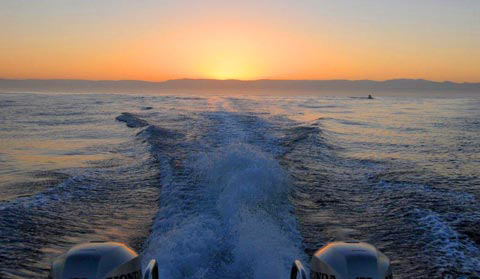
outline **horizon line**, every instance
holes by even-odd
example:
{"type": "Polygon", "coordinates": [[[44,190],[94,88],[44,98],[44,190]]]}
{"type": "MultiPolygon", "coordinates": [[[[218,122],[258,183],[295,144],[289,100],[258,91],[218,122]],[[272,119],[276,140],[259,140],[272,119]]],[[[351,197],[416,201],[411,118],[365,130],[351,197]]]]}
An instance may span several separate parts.
{"type": "Polygon", "coordinates": [[[421,78],[395,78],[382,80],[368,79],[343,79],[339,78],[331,79],[271,79],[267,78],[253,79],[226,79],[204,78],[181,78],[161,80],[152,80],[130,79],[92,79],[70,78],[6,78],[0,77],[0,80],[25,81],[79,81],[102,82],[134,82],[157,83],[163,83],[171,81],[180,81],[184,80],[197,81],[234,81],[245,82],[268,81],[341,81],[356,82],[360,81],[383,82],[404,80],[417,81],[424,81],[438,83],[445,83],[468,84],[479,84],[480,81],[473,82],[467,81],[456,81],[446,80],[440,81],[421,78]]]}

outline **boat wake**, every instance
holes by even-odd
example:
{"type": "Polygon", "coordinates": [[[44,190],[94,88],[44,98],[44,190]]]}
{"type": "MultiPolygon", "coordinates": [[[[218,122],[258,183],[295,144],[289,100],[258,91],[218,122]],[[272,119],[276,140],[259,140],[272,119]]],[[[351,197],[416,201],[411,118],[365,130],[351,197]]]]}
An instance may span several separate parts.
{"type": "Polygon", "coordinates": [[[159,262],[161,277],[174,278],[223,278],[227,277],[256,278],[282,278],[287,275],[293,259],[301,256],[301,241],[288,200],[289,183],[288,178],[277,161],[251,146],[240,144],[220,148],[216,151],[196,158],[189,163],[194,171],[191,175],[198,185],[195,190],[187,194],[181,192],[174,183],[163,185],[160,202],[161,208],[157,216],[145,253],[145,259],[155,258],[159,262]]]}
{"type": "Polygon", "coordinates": [[[290,183],[289,177],[274,157],[260,147],[248,143],[248,135],[243,131],[244,117],[234,113],[220,112],[204,115],[212,122],[194,138],[203,137],[202,142],[210,142],[210,146],[197,146],[198,142],[188,142],[185,137],[175,143],[170,140],[178,133],[151,125],[137,134],[151,144],[153,153],[161,162],[162,182],[159,209],[143,252],[145,265],[152,257],[158,261],[161,277],[172,278],[282,278],[288,276],[292,260],[303,257],[301,237],[297,229],[293,209],[289,203],[290,183]],[[242,135],[236,143],[225,139],[225,133],[242,135]]]}

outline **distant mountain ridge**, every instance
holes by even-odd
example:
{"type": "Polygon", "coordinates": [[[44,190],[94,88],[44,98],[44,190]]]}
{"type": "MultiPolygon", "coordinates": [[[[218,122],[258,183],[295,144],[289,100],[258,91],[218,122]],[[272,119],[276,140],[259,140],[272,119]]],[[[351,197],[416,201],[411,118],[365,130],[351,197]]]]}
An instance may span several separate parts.
{"type": "Polygon", "coordinates": [[[264,79],[247,81],[241,80],[190,79],[179,79],[157,82],[134,80],[87,80],[65,79],[0,79],[0,92],[73,92],[77,93],[86,92],[119,92],[123,93],[130,92],[161,92],[175,90],[183,90],[194,91],[198,90],[219,91],[226,91],[231,90],[244,92],[255,91],[297,91],[308,92],[325,91],[368,92],[396,91],[415,92],[434,92],[438,91],[445,92],[480,92],[480,83],[474,83],[438,82],[421,79],[395,79],[383,81],[363,80],[274,80],[264,79]]]}

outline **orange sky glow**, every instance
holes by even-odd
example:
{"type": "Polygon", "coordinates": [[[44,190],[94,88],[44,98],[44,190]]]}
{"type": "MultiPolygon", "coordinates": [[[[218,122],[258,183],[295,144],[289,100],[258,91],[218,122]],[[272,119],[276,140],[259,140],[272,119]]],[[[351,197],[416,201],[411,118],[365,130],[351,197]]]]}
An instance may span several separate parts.
{"type": "Polygon", "coordinates": [[[329,2],[307,1],[302,5],[284,1],[229,5],[214,1],[170,3],[162,6],[153,1],[123,3],[118,8],[115,1],[102,1],[100,7],[73,1],[68,5],[53,1],[40,1],[42,5],[26,1],[10,1],[0,4],[0,24],[7,27],[0,30],[0,78],[7,78],[126,79],[158,81],[177,78],[256,79],[363,79],[382,80],[396,78],[422,78],[441,81],[445,80],[480,82],[480,24],[468,8],[480,8],[478,4],[441,8],[431,11],[434,15],[423,15],[422,11],[433,7],[416,7],[413,1],[407,1],[400,7],[379,6],[381,2],[367,1],[371,6],[365,7],[352,0],[337,6],[329,2]],[[389,17],[388,12],[405,13],[404,17],[389,17]],[[445,17],[441,12],[454,13],[445,17]],[[357,4],[356,10],[349,7],[357,4]]]}

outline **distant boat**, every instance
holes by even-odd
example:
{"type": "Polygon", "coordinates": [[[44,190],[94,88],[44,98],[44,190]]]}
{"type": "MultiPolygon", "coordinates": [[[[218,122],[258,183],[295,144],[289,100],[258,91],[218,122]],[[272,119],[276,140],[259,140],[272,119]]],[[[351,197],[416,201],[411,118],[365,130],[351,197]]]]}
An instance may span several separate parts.
{"type": "Polygon", "coordinates": [[[373,96],[369,94],[368,97],[368,99],[375,99],[372,97],[373,96]]]}

